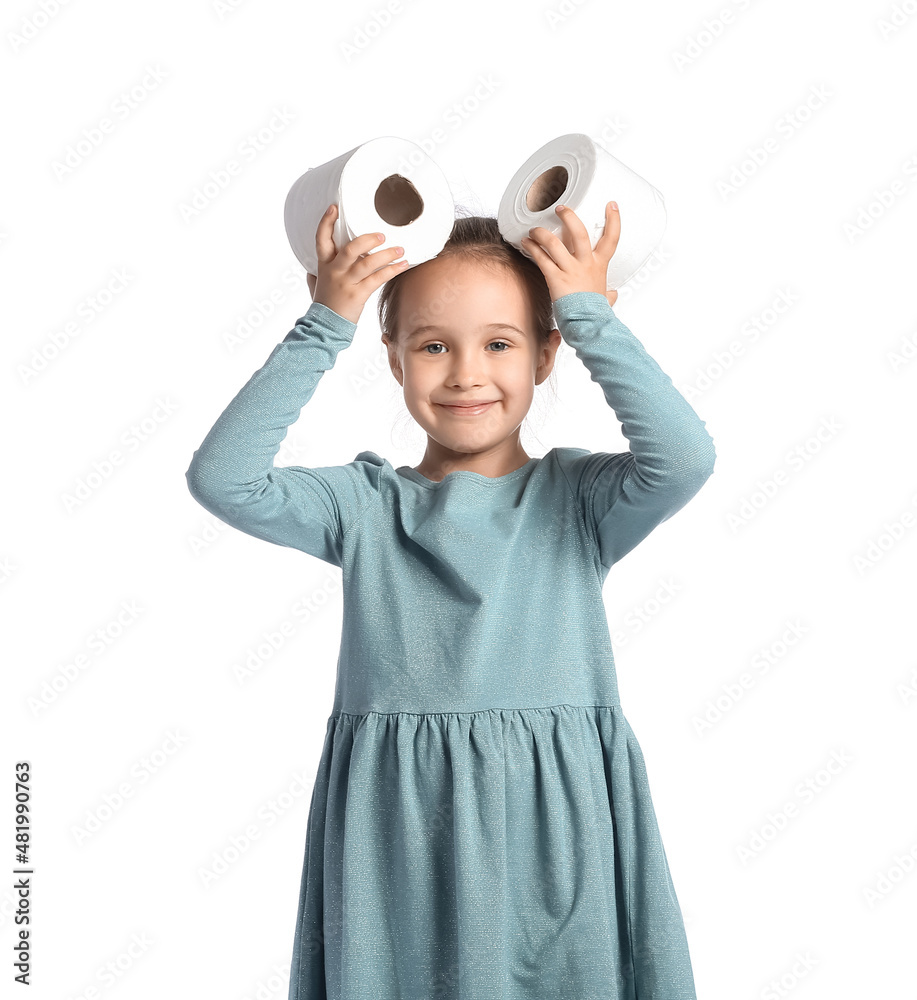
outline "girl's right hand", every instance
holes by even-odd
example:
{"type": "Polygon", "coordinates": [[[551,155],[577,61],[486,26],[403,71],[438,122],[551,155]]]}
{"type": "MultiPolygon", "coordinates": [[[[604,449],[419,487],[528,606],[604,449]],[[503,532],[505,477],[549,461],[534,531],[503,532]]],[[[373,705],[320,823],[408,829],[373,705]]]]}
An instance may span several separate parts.
{"type": "Polygon", "coordinates": [[[315,243],[318,263],[318,276],[307,275],[307,281],[314,301],[325,305],[344,318],[357,323],[368,297],[390,278],[406,269],[408,261],[395,261],[403,255],[403,247],[394,247],[373,253],[369,253],[382,242],[379,232],[357,236],[338,251],[335,247],[332,233],[339,206],[331,204],[318,224],[315,243]]]}

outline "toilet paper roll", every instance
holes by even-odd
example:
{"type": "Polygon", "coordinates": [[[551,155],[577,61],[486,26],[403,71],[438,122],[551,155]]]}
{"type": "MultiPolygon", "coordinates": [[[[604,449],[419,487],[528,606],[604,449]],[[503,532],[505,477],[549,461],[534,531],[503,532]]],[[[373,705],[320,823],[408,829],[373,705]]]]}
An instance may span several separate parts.
{"type": "Polygon", "coordinates": [[[530,156],[516,172],[504,193],[498,210],[498,225],[503,238],[525,253],[521,241],[533,227],[541,226],[562,237],[564,225],[554,210],[557,204],[565,204],[574,210],[587,229],[593,250],[604,232],[606,203],[613,199],[618,203],[621,219],[621,234],[607,271],[606,289],[618,289],[638,271],[661,241],[666,225],[664,198],[658,190],[607,151],[600,143],[585,134],[573,133],[561,136],[547,143],[530,156]]]}
{"type": "Polygon", "coordinates": [[[285,228],[294,253],[307,272],[316,276],[318,269],[315,241],[318,222],[330,204],[337,204],[339,208],[332,235],[337,251],[356,236],[378,231],[385,235],[385,240],[373,253],[394,246],[404,246],[403,258],[413,267],[437,255],[449,238],[455,222],[454,200],[445,176],[437,164],[415,143],[393,136],[383,136],[366,142],[321,165],[309,169],[294,182],[286,197],[284,211],[285,228]]]}

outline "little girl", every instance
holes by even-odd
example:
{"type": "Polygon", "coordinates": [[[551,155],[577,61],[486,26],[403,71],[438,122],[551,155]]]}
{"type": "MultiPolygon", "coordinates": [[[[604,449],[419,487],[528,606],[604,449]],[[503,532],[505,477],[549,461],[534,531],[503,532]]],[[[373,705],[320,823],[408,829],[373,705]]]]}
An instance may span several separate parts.
{"type": "Polygon", "coordinates": [[[315,301],[224,410],[194,455],[186,475],[192,496],[216,517],[250,534],[342,567],[343,627],[335,696],[311,797],[290,980],[292,1000],[696,1000],[684,924],[653,807],[642,751],[620,705],[602,589],[610,568],[693,497],[712,473],[716,453],[704,423],[615,312],[604,280],[621,231],[617,206],[607,203],[605,231],[594,251],[576,212],[558,206],[564,238],[536,226],[523,254],[502,239],[494,218],[459,218],[438,257],[411,267],[397,247],[371,253],[381,234],[360,235],[336,252],[331,233],[338,206],[331,205],[317,229],[318,275],[309,281],[315,301]],[[394,467],[374,452],[363,451],[349,464],[315,468],[273,466],[280,444],[340,351],[351,343],[363,305],[384,284],[377,307],[388,358],[411,414],[428,435],[420,465],[394,467]],[[552,371],[561,336],[584,362],[621,424],[632,450],[615,454],[560,446],[529,458],[518,437],[535,389],[552,371]]]}

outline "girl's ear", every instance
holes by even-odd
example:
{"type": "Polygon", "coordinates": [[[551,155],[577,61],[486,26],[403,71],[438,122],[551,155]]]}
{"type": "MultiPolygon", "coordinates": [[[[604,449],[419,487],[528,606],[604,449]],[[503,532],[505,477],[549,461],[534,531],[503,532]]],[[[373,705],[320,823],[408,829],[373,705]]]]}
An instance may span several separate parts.
{"type": "Polygon", "coordinates": [[[397,354],[397,349],[383,333],[381,340],[385,346],[388,362],[393,375],[403,388],[403,374],[397,354]]]}
{"type": "Polygon", "coordinates": [[[550,331],[548,345],[542,348],[542,359],[536,368],[535,384],[540,385],[552,372],[556,358],[556,353],[562,340],[562,337],[559,329],[555,328],[550,331]]]}

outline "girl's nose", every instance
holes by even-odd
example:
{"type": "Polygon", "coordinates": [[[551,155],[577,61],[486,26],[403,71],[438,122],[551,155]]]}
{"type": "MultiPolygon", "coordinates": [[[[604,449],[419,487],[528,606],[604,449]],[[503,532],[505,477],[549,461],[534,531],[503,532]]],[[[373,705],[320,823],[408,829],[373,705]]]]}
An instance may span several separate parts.
{"type": "Polygon", "coordinates": [[[469,369],[463,369],[454,371],[448,380],[449,384],[466,389],[484,384],[486,380],[482,375],[476,374],[469,369]]]}
{"type": "Polygon", "coordinates": [[[457,384],[465,384],[474,385],[486,380],[485,366],[477,351],[465,352],[453,351],[448,373],[449,380],[457,384]]]}

